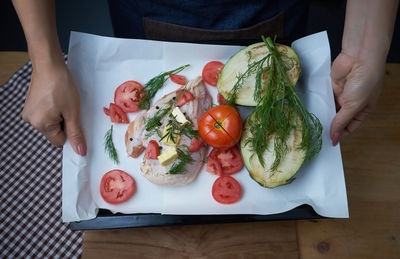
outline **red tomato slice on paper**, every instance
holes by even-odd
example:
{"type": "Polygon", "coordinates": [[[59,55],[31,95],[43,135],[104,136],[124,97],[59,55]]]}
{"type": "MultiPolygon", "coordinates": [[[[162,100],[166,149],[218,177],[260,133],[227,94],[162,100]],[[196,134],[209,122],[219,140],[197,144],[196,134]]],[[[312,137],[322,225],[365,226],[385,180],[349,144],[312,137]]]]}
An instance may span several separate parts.
{"type": "Polygon", "coordinates": [[[129,123],[129,120],[126,113],[122,110],[122,108],[117,105],[113,103],[110,103],[109,113],[110,119],[111,117],[111,122],[118,123],[129,123]]]}
{"type": "Polygon", "coordinates": [[[108,108],[104,107],[103,108],[104,113],[106,116],[110,116],[110,110],[108,108]]]}
{"type": "Polygon", "coordinates": [[[169,75],[172,82],[173,82],[179,85],[184,85],[182,86],[186,85],[187,81],[185,77],[184,76],[170,73],[169,75]]]}
{"type": "Polygon", "coordinates": [[[118,204],[123,202],[127,200],[134,194],[135,190],[135,181],[130,175],[123,171],[119,170],[112,170],[103,175],[100,185],[100,193],[102,197],[107,203],[114,204],[118,204]]]}
{"type": "Polygon", "coordinates": [[[231,204],[237,202],[240,198],[242,194],[242,189],[240,184],[233,177],[229,176],[220,176],[214,183],[212,187],[212,195],[215,200],[220,203],[225,204],[231,204]]]}
{"type": "Polygon", "coordinates": [[[202,78],[206,83],[210,85],[215,86],[217,85],[218,79],[219,74],[224,66],[224,64],[218,61],[210,61],[212,62],[208,62],[204,67],[202,71],[202,78]]]}
{"type": "Polygon", "coordinates": [[[218,104],[223,105],[227,103],[227,101],[223,96],[218,93],[217,96],[217,100],[218,104]]]}
{"type": "Polygon", "coordinates": [[[201,140],[193,137],[191,140],[190,147],[189,145],[189,150],[187,150],[191,153],[199,151],[204,144],[201,140]]]}
{"type": "Polygon", "coordinates": [[[135,112],[141,110],[138,106],[140,99],[145,95],[144,91],[139,94],[139,92],[143,87],[141,84],[135,81],[127,81],[122,84],[116,89],[114,99],[115,104],[116,104],[122,108],[124,112],[135,112]]]}
{"type": "Polygon", "coordinates": [[[188,90],[183,90],[181,89],[176,91],[177,97],[177,105],[180,107],[189,102],[190,101],[194,100],[194,95],[188,90]]]}
{"type": "Polygon", "coordinates": [[[243,160],[239,148],[235,146],[226,150],[219,150],[214,148],[210,153],[208,159],[206,167],[206,171],[212,173],[219,175],[231,175],[236,173],[240,171],[243,167],[243,160]],[[218,168],[221,167],[221,169],[218,168]]]}
{"type": "Polygon", "coordinates": [[[158,159],[156,158],[160,155],[159,146],[157,142],[153,140],[150,140],[148,145],[145,151],[145,153],[144,157],[148,159],[158,159]]]}

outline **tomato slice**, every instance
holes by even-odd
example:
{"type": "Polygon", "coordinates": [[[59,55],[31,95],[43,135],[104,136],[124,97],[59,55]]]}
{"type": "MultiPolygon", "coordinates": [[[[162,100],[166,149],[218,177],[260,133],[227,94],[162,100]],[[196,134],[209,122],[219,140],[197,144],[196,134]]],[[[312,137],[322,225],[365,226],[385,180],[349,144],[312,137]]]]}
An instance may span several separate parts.
{"type": "Polygon", "coordinates": [[[188,151],[192,153],[195,152],[199,151],[203,145],[204,144],[201,140],[194,137],[191,140],[190,147],[189,145],[189,149],[188,151]]]}
{"type": "Polygon", "coordinates": [[[231,175],[236,173],[240,171],[243,167],[243,160],[239,148],[235,146],[231,148],[226,150],[219,150],[214,148],[210,153],[209,157],[207,162],[206,171],[219,175],[231,175]],[[215,163],[218,163],[221,169],[215,167],[215,163]],[[210,162],[210,167],[209,165],[210,162]]]}
{"type": "Polygon", "coordinates": [[[117,105],[113,103],[110,103],[109,113],[110,119],[111,117],[111,122],[118,123],[129,123],[129,120],[126,113],[122,110],[122,108],[117,105]]]}
{"type": "Polygon", "coordinates": [[[206,143],[215,148],[222,149],[227,149],[235,145],[239,140],[241,135],[242,129],[242,121],[239,113],[233,106],[227,105],[220,105],[212,108],[207,111],[200,117],[199,122],[199,133],[201,137],[206,143]]]}
{"type": "Polygon", "coordinates": [[[158,159],[156,158],[160,155],[159,146],[157,142],[153,140],[150,140],[148,145],[145,151],[145,153],[144,157],[148,159],[158,159]]]}
{"type": "Polygon", "coordinates": [[[185,90],[179,89],[181,90],[177,90],[176,92],[178,100],[177,101],[177,105],[180,107],[193,100],[194,100],[194,96],[190,91],[183,89],[185,90]]]}
{"type": "Polygon", "coordinates": [[[215,200],[220,203],[225,204],[231,204],[237,202],[240,198],[242,194],[242,190],[241,186],[238,181],[236,181],[233,177],[229,176],[220,176],[214,183],[212,187],[212,195],[215,200]]]}
{"type": "Polygon", "coordinates": [[[185,77],[184,76],[170,73],[169,75],[172,82],[173,82],[179,85],[184,85],[182,86],[186,85],[187,81],[185,77]]]}
{"type": "Polygon", "coordinates": [[[210,61],[212,62],[208,62],[204,67],[202,71],[202,79],[208,84],[214,86],[216,86],[218,81],[219,74],[224,66],[224,64],[218,61],[210,61]]]}
{"type": "Polygon", "coordinates": [[[127,200],[134,194],[135,190],[135,181],[130,175],[123,171],[119,170],[112,170],[103,175],[100,185],[100,193],[102,197],[107,203],[114,204],[118,204],[123,202],[127,200]]]}
{"type": "Polygon", "coordinates": [[[143,87],[141,84],[135,81],[126,81],[117,88],[115,92],[114,99],[115,104],[116,104],[122,108],[124,112],[135,112],[141,110],[138,106],[140,99],[145,95],[144,91],[139,94],[139,92],[143,87]]]}
{"type": "Polygon", "coordinates": [[[217,96],[217,100],[218,104],[223,105],[227,103],[227,101],[223,96],[218,93],[217,96]]]}
{"type": "Polygon", "coordinates": [[[108,108],[104,107],[103,108],[104,114],[107,116],[111,115],[110,114],[110,110],[108,108]]]}

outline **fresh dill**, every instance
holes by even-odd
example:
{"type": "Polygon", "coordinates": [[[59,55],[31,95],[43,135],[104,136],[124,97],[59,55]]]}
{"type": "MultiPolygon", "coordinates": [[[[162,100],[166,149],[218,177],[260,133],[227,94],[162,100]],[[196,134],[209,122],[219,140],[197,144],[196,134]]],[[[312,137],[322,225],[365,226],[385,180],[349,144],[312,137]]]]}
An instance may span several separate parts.
{"type": "Polygon", "coordinates": [[[105,151],[113,162],[117,164],[119,164],[119,161],[118,154],[114,145],[112,137],[113,129],[113,124],[110,129],[105,133],[105,138],[104,136],[105,141],[104,143],[105,147],[105,151]]]}
{"type": "Polygon", "coordinates": [[[154,77],[148,81],[145,85],[138,93],[139,94],[144,92],[145,94],[140,100],[138,104],[139,108],[142,109],[149,109],[150,107],[150,102],[157,92],[164,84],[171,74],[175,74],[180,72],[187,67],[191,65],[187,64],[176,69],[162,73],[157,76],[154,77]]]}
{"type": "Polygon", "coordinates": [[[256,154],[262,166],[266,165],[262,155],[268,147],[270,140],[274,138],[274,147],[275,159],[269,170],[276,171],[280,163],[289,151],[287,141],[290,135],[293,130],[301,130],[302,140],[298,148],[306,151],[305,161],[309,160],[319,152],[322,146],[322,126],[318,118],[313,114],[309,113],[304,105],[299,98],[288,78],[287,73],[296,63],[293,59],[279,52],[270,37],[266,38],[262,37],[264,43],[268,49],[269,53],[261,60],[250,63],[246,71],[238,76],[238,80],[231,91],[229,102],[234,103],[238,89],[242,86],[245,78],[255,73],[256,75],[255,89],[253,97],[257,104],[253,114],[249,119],[251,137],[246,141],[245,145],[250,145],[251,151],[256,154]],[[268,66],[263,67],[264,63],[268,66]]]}
{"type": "Polygon", "coordinates": [[[178,158],[179,162],[175,162],[171,167],[167,173],[168,174],[174,174],[172,175],[178,174],[182,174],[186,172],[185,167],[186,165],[191,163],[194,161],[187,149],[185,151],[181,149],[177,148],[178,158]]]}
{"type": "Polygon", "coordinates": [[[199,138],[199,135],[198,130],[195,130],[192,123],[189,123],[185,125],[183,125],[179,122],[176,119],[171,113],[170,115],[170,119],[167,124],[166,127],[167,129],[164,135],[164,136],[161,137],[160,142],[164,139],[168,140],[166,141],[171,141],[176,144],[176,140],[177,136],[181,136],[184,135],[191,139],[191,138],[196,137],[194,138],[199,138]]]}
{"type": "Polygon", "coordinates": [[[160,125],[161,127],[161,120],[172,108],[172,102],[169,102],[167,106],[165,108],[157,110],[153,117],[149,118],[146,123],[145,126],[145,128],[147,132],[146,136],[148,137],[154,134],[152,133],[155,132],[160,136],[160,133],[162,136],[162,134],[159,130],[160,125]]]}

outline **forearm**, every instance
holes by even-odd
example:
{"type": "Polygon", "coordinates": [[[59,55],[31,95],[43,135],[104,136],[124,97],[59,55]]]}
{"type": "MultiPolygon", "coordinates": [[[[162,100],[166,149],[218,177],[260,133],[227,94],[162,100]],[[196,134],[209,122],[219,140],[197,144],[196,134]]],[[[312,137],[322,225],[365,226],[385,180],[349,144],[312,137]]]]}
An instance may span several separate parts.
{"type": "Polygon", "coordinates": [[[34,70],[47,69],[45,68],[52,67],[63,66],[64,62],[59,43],[57,34],[55,18],[55,9],[53,0],[35,0],[37,1],[29,0],[30,1],[22,0],[12,0],[13,4],[16,10],[23,28],[28,45],[28,49],[34,70]]]}
{"type": "Polygon", "coordinates": [[[371,57],[379,58],[381,62],[386,60],[386,57],[389,50],[392,37],[398,4],[398,0],[348,0],[347,2],[345,26],[344,31],[342,45],[342,52],[352,57],[363,59],[371,57]]]}

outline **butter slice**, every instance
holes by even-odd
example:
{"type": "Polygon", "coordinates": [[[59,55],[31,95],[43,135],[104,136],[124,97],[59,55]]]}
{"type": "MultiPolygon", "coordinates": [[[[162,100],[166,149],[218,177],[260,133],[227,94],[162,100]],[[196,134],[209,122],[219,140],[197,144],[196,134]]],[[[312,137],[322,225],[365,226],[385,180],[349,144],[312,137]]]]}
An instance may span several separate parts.
{"type": "Polygon", "coordinates": [[[183,126],[188,124],[189,123],[191,122],[187,120],[185,116],[182,112],[179,107],[175,107],[172,112],[172,114],[179,123],[183,125],[183,126]]]}
{"type": "Polygon", "coordinates": [[[165,166],[172,162],[174,160],[178,157],[177,149],[174,147],[171,148],[167,150],[157,157],[161,165],[165,166]]]}
{"type": "MultiPolygon", "coordinates": [[[[176,146],[178,144],[180,139],[180,135],[176,134],[172,134],[174,141],[170,138],[168,136],[163,139],[163,143],[166,145],[171,146],[176,146]]],[[[163,136],[165,136],[167,133],[170,127],[169,125],[166,125],[164,128],[163,136]]]]}

